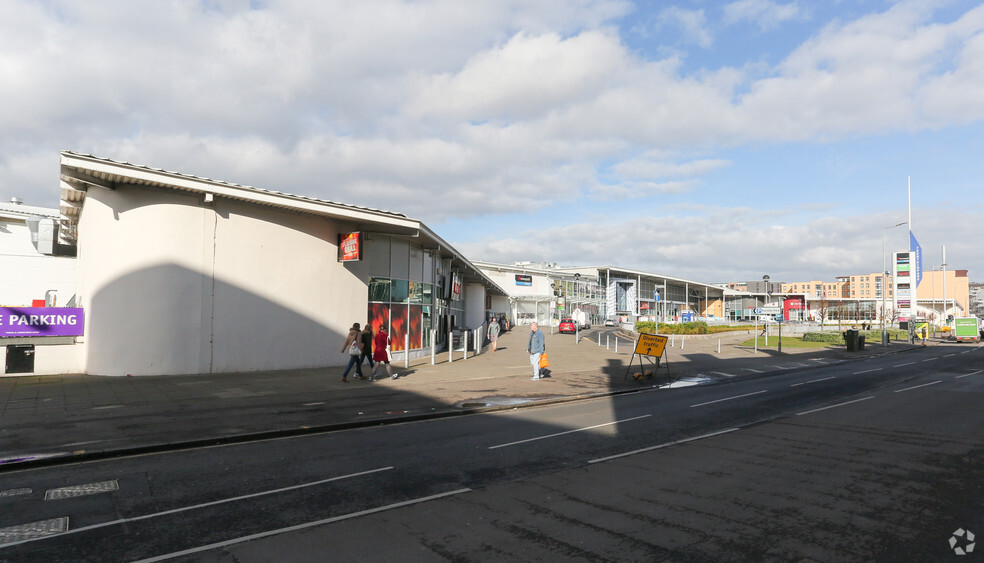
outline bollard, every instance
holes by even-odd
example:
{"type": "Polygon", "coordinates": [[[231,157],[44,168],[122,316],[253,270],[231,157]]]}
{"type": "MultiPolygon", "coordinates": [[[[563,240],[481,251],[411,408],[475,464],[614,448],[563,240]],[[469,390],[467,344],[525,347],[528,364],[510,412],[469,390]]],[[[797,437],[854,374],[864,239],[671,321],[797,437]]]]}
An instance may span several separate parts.
{"type": "Polygon", "coordinates": [[[610,350],[611,349],[610,340],[611,339],[610,335],[606,335],[606,350],[610,350]]]}
{"type": "Polygon", "coordinates": [[[463,359],[468,360],[468,336],[469,332],[465,329],[462,333],[463,340],[463,359]]]}
{"type": "Polygon", "coordinates": [[[431,348],[431,365],[436,365],[435,355],[436,351],[436,331],[431,329],[431,343],[432,341],[431,348]]]}
{"type": "Polygon", "coordinates": [[[601,342],[601,335],[599,332],[598,339],[598,345],[600,348],[601,342]]]}
{"type": "Polygon", "coordinates": [[[478,355],[480,353],[481,349],[482,340],[479,335],[480,332],[477,328],[474,332],[475,351],[475,355],[478,355]]]}
{"type": "Polygon", "coordinates": [[[406,334],[404,341],[404,354],[405,358],[404,365],[405,369],[409,369],[409,354],[410,350],[409,345],[409,334],[406,334]]]}
{"type": "Polygon", "coordinates": [[[448,337],[448,348],[449,360],[448,358],[449,363],[453,363],[453,332],[449,332],[448,337]]]}
{"type": "Polygon", "coordinates": [[[685,347],[685,336],[681,336],[681,349],[682,351],[685,347]]]}
{"type": "Polygon", "coordinates": [[[670,344],[671,348],[675,346],[675,335],[671,335],[670,344]]]}
{"type": "Polygon", "coordinates": [[[718,348],[717,353],[720,354],[721,352],[721,340],[719,337],[718,344],[718,348]]]}
{"type": "Polygon", "coordinates": [[[618,352],[618,342],[619,340],[616,336],[615,341],[615,350],[614,350],[617,355],[618,352]]]}

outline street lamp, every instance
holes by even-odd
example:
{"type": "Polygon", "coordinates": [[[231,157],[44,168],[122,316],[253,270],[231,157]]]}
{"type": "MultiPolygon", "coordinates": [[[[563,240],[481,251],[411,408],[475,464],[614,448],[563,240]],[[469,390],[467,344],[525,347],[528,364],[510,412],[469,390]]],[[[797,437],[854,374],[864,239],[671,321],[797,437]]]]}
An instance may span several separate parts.
{"type": "MultiPolygon", "coordinates": [[[[769,284],[770,276],[768,275],[763,275],[763,281],[765,282],[766,288],[767,301],[771,301],[771,293],[769,284]]],[[[778,325],[778,353],[782,353],[782,349],[781,330],[782,322],[783,321],[779,320],[778,325]]],[[[780,306],[780,311],[782,311],[782,306],[780,306]]],[[[766,345],[768,344],[766,340],[766,345]]]]}
{"type": "Polygon", "coordinates": [[[883,228],[883,271],[882,306],[882,345],[885,346],[888,344],[888,339],[886,317],[886,301],[888,276],[888,272],[886,262],[886,230],[909,224],[907,221],[883,228]]]}

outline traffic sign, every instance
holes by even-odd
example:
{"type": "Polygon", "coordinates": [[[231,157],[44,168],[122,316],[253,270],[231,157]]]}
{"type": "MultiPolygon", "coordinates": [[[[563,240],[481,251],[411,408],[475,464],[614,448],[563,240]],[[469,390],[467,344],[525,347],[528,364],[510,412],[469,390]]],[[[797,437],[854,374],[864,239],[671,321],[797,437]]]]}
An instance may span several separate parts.
{"type": "Polygon", "coordinates": [[[767,306],[760,309],[760,314],[772,315],[779,314],[781,311],[780,307],[774,306],[767,306]]]}
{"type": "Polygon", "coordinates": [[[650,356],[661,357],[664,352],[666,343],[668,339],[667,336],[646,334],[640,334],[640,338],[636,345],[635,354],[650,356]]]}

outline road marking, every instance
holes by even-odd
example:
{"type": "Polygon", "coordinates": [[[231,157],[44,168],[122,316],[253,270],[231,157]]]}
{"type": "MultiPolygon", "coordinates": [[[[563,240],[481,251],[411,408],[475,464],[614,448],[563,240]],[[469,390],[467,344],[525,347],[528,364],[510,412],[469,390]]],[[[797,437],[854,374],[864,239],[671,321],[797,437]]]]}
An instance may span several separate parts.
{"type": "Polygon", "coordinates": [[[303,406],[318,406],[326,404],[325,402],[312,402],[310,403],[305,403],[301,405],[303,406]]]}
{"type": "MultiPolygon", "coordinates": [[[[158,517],[227,503],[252,498],[310,487],[348,478],[353,478],[394,469],[390,466],[351,474],[334,477],[312,482],[229,498],[145,515],[121,519],[100,523],[65,531],[59,535],[65,535],[127,523],[150,519],[158,517]]],[[[32,538],[6,544],[4,546],[21,544],[31,542],[41,538],[32,538]]]]}
{"type": "Polygon", "coordinates": [[[956,377],[957,379],[966,377],[980,373],[984,370],[978,370],[967,374],[958,376],[956,377]]]}
{"type": "Polygon", "coordinates": [[[92,410],[104,410],[122,408],[125,406],[123,405],[106,405],[104,406],[100,406],[92,407],[92,410]]]}
{"type": "Polygon", "coordinates": [[[939,358],[930,358],[922,360],[922,362],[926,362],[933,361],[937,360],[939,358]]]}
{"type": "Polygon", "coordinates": [[[895,365],[891,367],[895,368],[901,367],[914,364],[917,362],[912,361],[914,362],[909,362],[896,365],[895,365]]]}
{"type": "Polygon", "coordinates": [[[950,353],[952,354],[947,354],[942,357],[951,357],[957,354],[955,353],[950,353]]]}
{"type": "Polygon", "coordinates": [[[691,405],[691,408],[703,406],[716,403],[745,397],[760,394],[765,392],[768,390],[762,390],[755,392],[726,398],[693,405],[691,405]]]}
{"type": "Polygon", "coordinates": [[[495,449],[545,439],[573,433],[580,432],[588,430],[616,424],[640,419],[652,416],[648,414],[640,416],[607,423],[561,432],[508,443],[491,446],[487,449],[495,449]]]}
{"type": "Polygon", "coordinates": [[[866,373],[878,371],[880,371],[884,368],[875,368],[873,369],[865,370],[857,372],[854,372],[853,375],[863,374],[866,373]]]}
{"type": "Polygon", "coordinates": [[[750,371],[754,373],[763,373],[763,371],[750,368],[742,368],[746,371],[750,371]]]}
{"type": "Polygon", "coordinates": [[[735,374],[731,374],[723,372],[710,372],[710,373],[724,376],[729,377],[735,377],[735,374]]]}
{"type": "Polygon", "coordinates": [[[792,384],[791,383],[790,387],[793,387],[811,383],[819,382],[829,380],[836,378],[836,376],[832,376],[830,377],[822,378],[809,381],[792,384]]]}
{"type": "Polygon", "coordinates": [[[776,368],[777,369],[781,369],[785,370],[792,369],[791,367],[780,365],[771,365],[770,367],[776,368]]]}
{"type": "Polygon", "coordinates": [[[609,456],[588,461],[588,463],[597,463],[646,452],[681,444],[715,436],[739,430],[741,428],[733,428],[695,437],[678,440],[658,445],[609,456]]]}
{"type": "Polygon", "coordinates": [[[897,393],[910,390],[928,386],[943,382],[940,380],[932,382],[928,383],[910,387],[902,389],[896,390],[893,392],[897,393]]]}
{"type": "Polygon", "coordinates": [[[797,363],[793,364],[791,364],[795,367],[809,367],[809,364],[797,363]]]}
{"type": "Polygon", "coordinates": [[[817,412],[829,409],[847,405],[874,398],[874,396],[869,396],[863,398],[828,406],[815,409],[798,413],[797,412],[797,416],[800,416],[817,412]]]}
{"type": "Polygon", "coordinates": [[[140,560],[135,563],[152,563],[180,557],[201,552],[220,548],[267,537],[301,530],[381,512],[469,492],[469,488],[460,489],[396,503],[352,513],[259,533],[181,551],[140,560]]]}

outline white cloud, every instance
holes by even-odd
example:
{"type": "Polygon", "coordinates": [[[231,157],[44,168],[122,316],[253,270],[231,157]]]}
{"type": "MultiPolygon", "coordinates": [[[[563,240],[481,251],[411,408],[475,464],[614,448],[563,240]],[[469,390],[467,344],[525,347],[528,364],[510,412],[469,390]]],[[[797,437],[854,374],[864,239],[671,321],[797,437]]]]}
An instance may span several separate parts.
{"type": "Polygon", "coordinates": [[[756,24],[763,31],[773,30],[784,22],[806,17],[805,10],[796,2],[782,4],[769,0],[740,0],[727,4],[724,8],[724,23],[733,24],[740,22],[748,22],[756,24]]]}
{"type": "Polygon", "coordinates": [[[688,10],[674,6],[661,11],[659,27],[664,27],[670,24],[674,24],[682,28],[686,41],[697,45],[703,48],[709,48],[713,43],[713,37],[707,28],[706,16],[703,10],[688,10]]]}

